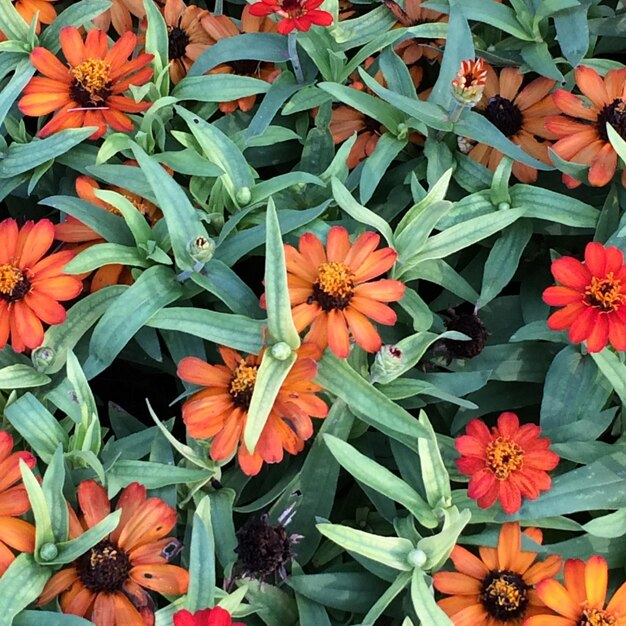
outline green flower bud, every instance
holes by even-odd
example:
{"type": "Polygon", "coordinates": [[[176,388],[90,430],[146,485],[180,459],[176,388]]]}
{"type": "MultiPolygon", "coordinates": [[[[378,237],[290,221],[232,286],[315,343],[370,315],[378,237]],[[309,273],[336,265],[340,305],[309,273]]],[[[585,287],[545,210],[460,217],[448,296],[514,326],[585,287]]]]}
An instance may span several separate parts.
{"type": "Polygon", "coordinates": [[[377,382],[382,384],[386,384],[396,379],[402,372],[404,365],[403,353],[400,348],[394,345],[383,345],[380,350],[376,353],[374,362],[371,372],[371,383],[377,382]]]}
{"type": "Polygon", "coordinates": [[[54,560],[58,555],[58,550],[57,546],[53,543],[44,543],[39,552],[39,557],[42,561],[46,562],[54,560]]]}
{"type": "Polygon", "coordinates": [[[32,351],[31,357],[34,367],[38,372],[45,372],[54,361],[56,355],[54,350],[51,347],[41,346],[32,351]]]}
{"type": "Polygon", "coordinates": [[[287,343],[283,342],[279,342],[271,346],[270,350],[273,357],[278,360],[283,361],[289,358],[293,351],[287,343]]]}
{"type": "Polygon", "coordinates": [[[502,211],[509,210],[511,207],[510,203],[506,202],[500,202],[497,207],[498,210],[502,211]]]}
{"type": "Polygon", "coordinates": [[[236,192],[236,199],[237,203],[241,206],[246,205],[250,202],[251,198],[251,190],[247,187],[243,187],[236,192]]]}
{"type": "Polygon", "coordinates": [[[191,257],[196,261],[202,263],[206,263],[212,259],[215,248],[215,244],[213,240],[202,235],[200,235],[189,242],[188,247],[188,251],[191,257]]]}
{"type": "Polygon", "coordinates": [[[415,568],[422,568],[427,562],[428,558],[425,552],[419,549],[413,549],[407,556],[407,560],[410,565],[415,568]]]}

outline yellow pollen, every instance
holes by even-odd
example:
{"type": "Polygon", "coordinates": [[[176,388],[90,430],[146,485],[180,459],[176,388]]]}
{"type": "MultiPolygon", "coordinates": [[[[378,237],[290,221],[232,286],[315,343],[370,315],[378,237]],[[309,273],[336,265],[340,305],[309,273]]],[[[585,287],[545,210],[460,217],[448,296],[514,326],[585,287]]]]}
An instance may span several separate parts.
{"type": "Polygon", "coordinates": [[[115,561],[118,557],[118,553],[117,549],[108,546],[103,549],[98,551],[94,550],[91,550],[90,559],[90,563],[91,567],[95,567],[103,563],[110,561],[115,561]]]}
{"type": "Polygon", "coordinates": [[[353,287],[353,272],[347,265],[337,262],[328,262],[319,266],[318,271],[318,277],[316,284],[320,290],[329,296],[341,298],[348,298],[352,295],[353,287]]]}
{"type": "Polygon", "coordinates": [[[613,312],[617,310],[623,302],[625,295],[621,291],[621,280],[614,278],[613,272],[609,272],[604,278],[600,278],[593,276],[590,284],[585,288],[586,303],[591,306],[599,309],[603,312],[613,312]]]}
{"type": "Polygon", "coordinates": [[[111,67],[109,63],[100,59],[88,59],[71,68],[70,72],[77,83],[87,92],[88,92],[93,100],[103,100],[102,94],[109,86],[110,82],[110,73],[111,67]]]}
{"type": "Polygon", "coordinates": [[[250,393],[253,391],[257,376],[258,366],[254,365],[249,365],[243,360],[235,369],[230,383],[229,392],[232,397],[241,394],[250,393]]]}
{"type": "Polygon", "coordinates": [[[0,293],[7,295],[12,295],[15,289],[20,283],[24,281],[24,274],[21,269],[10,264],[0,265],[0,293]]]}
{"type": "Polygon", "coordinates": [[[514,584],[502,578],[499,578],[492,581],[484,593],[493,602],[507,611],[515,611],[525,599],[525,593],[514,584]]]}
{"type": "Polygon", "coordinates": [[[523,467],[524,450],[516,443],[507,438],[499,437],[488,444],[486,452],[487,465],[493,472],[498,480],[504,480],[508,478],[511,472],[519,470],[523,467]]]}
{"type": "Polygon", "coordinates": [[[617,622],[616,617],[612,614],[602,609],[592,608],[585,608],[581,617],[578,623],[578,626],[614,626],[617,622]]]}

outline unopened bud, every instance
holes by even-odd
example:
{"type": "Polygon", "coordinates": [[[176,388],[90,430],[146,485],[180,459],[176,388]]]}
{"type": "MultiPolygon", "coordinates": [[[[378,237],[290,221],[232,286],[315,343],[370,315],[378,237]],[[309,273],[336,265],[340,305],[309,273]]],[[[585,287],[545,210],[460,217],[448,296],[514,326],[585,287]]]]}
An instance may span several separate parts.
{"type": "Polygon", "coordinates": [[[54,362],[55,356],[55,352],[51,347],[41,346],[32,351],[31,357],[34,367],[38,372],[45,372],[50,365],[54,362]]]}
{"type": "Polygon", "coordinates": [[[44,543],[39,552],[39,557],[42,561],[47,562],[51,561],[57,557],[59,552],[57,546],[53,543],[44,543]]]}
{"type": "Polygon", "coordinates": [[[482,98],[486,82],[487,72],[482,58],[475,61],[471,59],[463,61],[457,74],[451,83],[453,96],[461,105],[472,107],[476,105],[482,98]]]}
{"type": "Polygon", "coordinates": [[[404,362],[402,350],[394,345],[383,345],[376,354],[371,372],[371,382],[377,382],[383,384],[389,383],[401,375],[404,367],[404,362]]]}
{"type": "Polygon", "coordinates": [[[423,550],[417,549],[413,549],[407,556],[407,560],[410,565],[415,568],[420,568],[424,566],[428,559],[426,554],[423,550]]]}
{"type": "Polygon", "coordinates": [[[202,263],[206,263],[212,259],[215,248],[215,244],[211,238],[200,235],[189,242],[188,249],[190,256],[196,261],[202,263]]]}
{"type": "Polygon", "coordinates": [[[510,209],[511,207],[510,203],[506,202],[503,201],[498,204],[497,209],[501,211],[510,209]]]}
{"type": "Polygon", "coordinates": [[[293,351],[287,343],[283,342],[279,342],[271,346],[271,352],[272,356],[278,360],[283,361],[289,358],[293,351]]]}
{"type": "Polygon", "coordinates": [[[247,187],[243,187],[236,192],[236,200],[238,204],[242,206],[246,205],[250,202],[251,198],[251,190],[247,187]]]}

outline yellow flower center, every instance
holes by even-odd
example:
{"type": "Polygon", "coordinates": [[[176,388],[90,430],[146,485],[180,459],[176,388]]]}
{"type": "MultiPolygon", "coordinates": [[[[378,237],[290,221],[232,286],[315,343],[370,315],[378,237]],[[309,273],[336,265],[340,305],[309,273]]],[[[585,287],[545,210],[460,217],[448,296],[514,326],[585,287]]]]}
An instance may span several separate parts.
{"type": "Polygon", "coordinates": [[[578,623],[578,626],[614,626],[617,622],[616,617],[612,614],[602,609],[592,608],[585,608],[581,617],[578,623]]]}
{"type": "Polygon", "coordinates": [[[250,403],[256,380],[258,369],[258,365],[250,365],[243,360],[235,369],[232,376],[229,388],[229,393],[233,399],[233,403],[237,406],[245,409],[249,408],[250,403]]]}
{"type": "Polygon", "coordinates": [[[486,452],[487,464],[498,480],[504,480],[508,478],[511,472],[519,470],[523,467],[524,450],[516,443],[507,438],[499,437],[488,444],[486,452]]]}
{"type": "Polygon", "coordinates": [[[72,88],[72,95],[75,100],[83,106],[91,107],[104,105],[104,102],[110,94],[110,73],[111,67],[109,63],[100,59],[88,59],[71,68],[70,72],[74,80],[72,88]]]}
{"type": "Polygon", "coordinates": [[[586,287],[585,291],[586,303],[590,306],[597,308],[607,313],[616,311],[624,301],[624,295],[621,291],[621,280],[614,278],[614,274],[610,271],[604,278],[592,277],[591,283],[586,287]]]}
{"type": "Polygon", "coordinates": [[[506,570],[492,570],[482,581],[481,587],[480,600],[484,607],[493,618],[504,622],[515,621],[524,616],[529,600],[528,595],[528,586],[517,572],[506,570]]]}
{"type": "Polygon", "coordinates": [[[352,298],[354,285],[353,280],[354,273],[350,267],[342,263],[336,262],[327,262],[319,266],[318,271],[318,277],[313,286],[313,300],[316,300],[324,311],[328,312],[334,309],[342,309],[346,308],[352,298]]]}
{"type": "Polygon", "coordinates": [[[19,268],[10,264],[0,265],[0,298],[10,303],[22,299],[28,292],[31,286],[30,282],[23,271],[19,268]]]}

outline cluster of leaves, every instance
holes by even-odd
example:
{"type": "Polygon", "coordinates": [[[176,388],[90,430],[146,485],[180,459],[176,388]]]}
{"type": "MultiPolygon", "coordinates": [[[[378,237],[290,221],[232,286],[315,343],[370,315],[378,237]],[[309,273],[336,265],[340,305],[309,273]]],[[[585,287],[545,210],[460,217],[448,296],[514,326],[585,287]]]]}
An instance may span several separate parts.
{"type": "MultiPolygon", "coordinates": [[[[64,267],[67,274],[86,275],[113,264],[127,267],[129,280],[84,294],[68,306],[66,321],[47,328],[42,344],[28,356],[4,347],[0,352],[1,425],[38,458],[37,470],[21,467],[36,529],[34,552],[19,555],[0,578],[0,626],[81,626],[85,619],[33,606],[50,577],[104,539],[120,521],[115,512],[78,538],[69,538],[67,501],[76,509],[76,488],[82,480],[97,479],[112,498],[136,480],[178,510],[181,563],[191,572],[187,595],[160,599],[155,625],[169,626],[176,611],[220,606],[250,626],[377,624],[441,626],[452,623],[436,602],[431,576],[448,565],[455,544],[495,546],[499,525],[512,519],[544,529],[546,540],[537,551],[569,558],[604,557],[620,581],[626,547],[626,456],[621,409],[626,400],[625,355],[608,348],[592,354],[546,326],[549,311],[540,294],[551,283],[550,262],[563,254],[580,256],[590,240],[626,249],[623,187],[617,179],[605,188],[564,188],[561,173],[586,183],[587,167],[552,156],[554,166],[533,158],[481,113],[456,104],[450,86],[462,61],[480,56],[495,66],[514,66],[572,87],[575,67],[583,64],[603,74],[622,65],[617,61],[624,48],[622,8],[597,0],[431,0],[426,7],[448,19],[407,25],[400,5],[356,2],[343,20],[337,0],[323,3],[334,23],[287,36],[272,32],[240,34],[209,45],[175,86],[169,78],[170,32],[156,1],[144,0],[145,17],[137,27],[154,71],[152,82],[130,88],[134,98],[152,103],[129,133],[109,131],[101,141],[89,141],[94,128],[68,128],[44,138],[36,137],[44,121],[23,116],[17,102],[35,72],[30,54],[38,45],[58,54],[62,27],[93,28],[93,20],[111,7],[110,0],[59,1],[57,19],[43,29],[24,21],[10,0],[0,0],[0,126],[0,195],[3,217],[81,221],[101,237],[64,267]],[[232,461],[211,461],[204,441],[186,439],[175,392],[177,363],[191,355],[216,363],[216,345],[255,355],[267,346],[254,388],[242,444],[254,450],[301,341],[292,319],[283,244],[312,232],[323,240],[332,225],[343,225],[354,238],[366,230],[377,231],[399,256],[390,277],[407,285],[395,325],[380,329],[385,346],[374,358],[355,344],[347,360],[325,351],[316,379],[331,410],[302,452],[249,477],[232,461]],[[454,440],[474,417],[491,424],[502,411],[515,411],[523,422],[537,422],[561,459],[549,490],[511,516],[494,506],[484,511],[467,494],[467,478],[456,469],[454,440]],[[265,513],[276,524],[285,510],[294,510],[289,532],[300,536],[287,579],[258,581],[237,569],[238,528],[265,513]],[[375,126],[376,145],[355,168],[346,165],[357,135],[336,146],[331,121],[337,106],[346,106],[375,126]],[[96,380],[121,380],[129,366],[135,377],[169,381],[173,393],[154,385],[140,410],[136,398],[115,399],[94,392],[96,380]],[[422,63],[430,95],[418,95],[409,69],[396,49],[407,40],[425,44],[439,59],[422,63]],[[471,355],[457,347],[473,340],[449,322],[464,311],[478,314],[489,338],[471,355]],[[240,61],[275,64],[281,71],[273,81],[210,70],[240,61]],[[459,139],[491,146],[506,156],[491,171],[459,150],[459,139]],[[83,174],[99,181],[95,196],[115,212],[75,196],[75,179],[83,174]],[[516,160],[540,171],[536,185],[519,183],[510,174],[516,160]],[[156,205],[164,218],[149,224],[128,194],[156,205]],[[257,96],[253,108],[222,114],[219,104],[257,96]],[[157,416],[149,404],[172,407],[157,416]]],[[[608,143],[626,161],[626,126],[608,130],[608,143]]],[[[196,2],[218,15],[221,6],[196,2]]],[[[241,15],[235,2],[226,12],[241,15]]]]}

